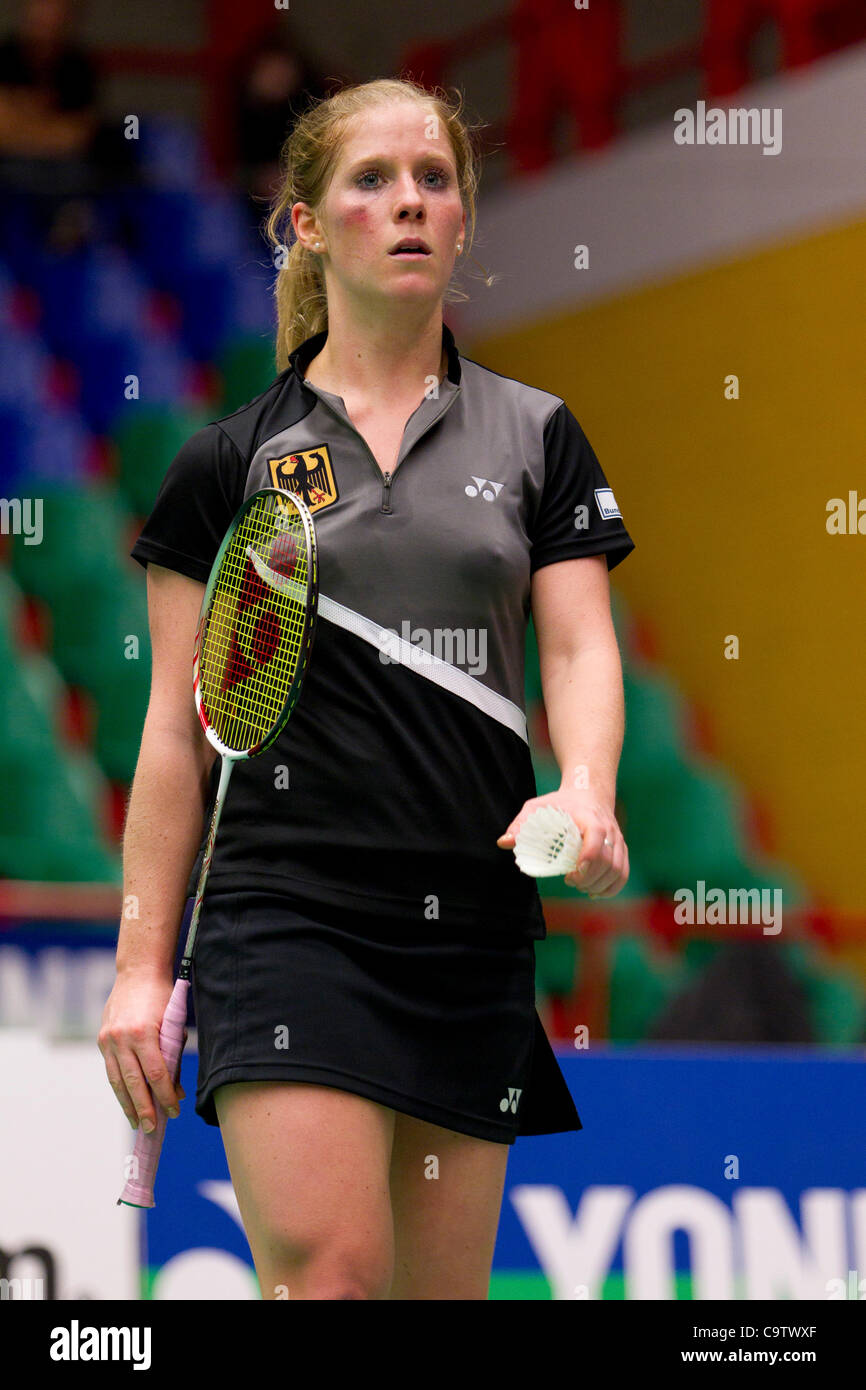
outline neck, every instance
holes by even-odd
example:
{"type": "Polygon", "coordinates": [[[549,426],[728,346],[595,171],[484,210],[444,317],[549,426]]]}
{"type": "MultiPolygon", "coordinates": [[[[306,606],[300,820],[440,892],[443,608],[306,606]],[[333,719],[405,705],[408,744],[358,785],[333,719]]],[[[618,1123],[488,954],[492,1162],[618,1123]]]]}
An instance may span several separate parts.
{"type": "Polygon", "coordinates": [[[441,304],[413,318],[393,314],[379,323],[363,323],[341,311],[339,306],[329,304],[328,336],[324,347],[308,366],[306,375],[314,384],[341,396],[386,393],[389,397],[414,396],[428,385],[431,377],[441,381],[447,369],[447,355],[443,346],[441,304]]]}

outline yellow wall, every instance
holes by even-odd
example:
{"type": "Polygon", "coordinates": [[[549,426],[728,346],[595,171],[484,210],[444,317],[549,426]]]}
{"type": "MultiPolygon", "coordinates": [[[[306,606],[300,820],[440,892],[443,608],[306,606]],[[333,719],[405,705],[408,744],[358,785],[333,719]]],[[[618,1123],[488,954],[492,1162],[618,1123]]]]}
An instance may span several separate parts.
{"type": "Polygon", "coordinates": [[[714,717],[719,753],[746,788],[763,798],[774,816],[777,855],[795,867],[820,900],[843,910],[866,907],[866,535],[828,535],[826,502],[855,488],[866,501],[866,221],[676,279],[514,332],[461,344],[462,351],[486,365],[562,396],[581,422],[609,479],[637,548],[611,577],[628,602],[655,625],[661,658],[686,693],[705,703],[714,717]],[[739,378],[740,400],[724,399],[724,378],[734,372],[739,378]],[[724,660],[725,635],[739,636],[740,660],[724,660]]]}

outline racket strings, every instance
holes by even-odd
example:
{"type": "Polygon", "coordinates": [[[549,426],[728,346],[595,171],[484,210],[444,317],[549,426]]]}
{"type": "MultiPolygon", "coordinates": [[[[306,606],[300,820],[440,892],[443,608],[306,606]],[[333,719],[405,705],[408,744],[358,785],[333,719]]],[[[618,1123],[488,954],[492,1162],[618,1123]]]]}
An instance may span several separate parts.
{"type": "Polygon", "coordinates": [[[303,651],[307,617],[308,545],[303,521],[296,507],[280,504],[280,499],[265,497],[246,514],[231,541],[222,562],[206,618],[200,658],[201,697],[207,720],[227,749],[246,751],[258,744],[278,722],[303,651]]]}

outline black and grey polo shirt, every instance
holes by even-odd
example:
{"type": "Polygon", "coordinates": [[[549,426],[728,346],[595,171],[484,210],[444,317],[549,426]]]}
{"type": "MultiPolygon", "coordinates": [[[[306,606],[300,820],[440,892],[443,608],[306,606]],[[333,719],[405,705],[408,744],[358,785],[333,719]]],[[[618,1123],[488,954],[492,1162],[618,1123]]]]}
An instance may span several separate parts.
{"type": "MultiPolygon", "coordinates": [[[[308,339],[291,354],[288,367],[256,399],[193,434],[171,463],[132,555],[205,582],[224,534],[244,498],[265,485],[295,490],[311,507],[318,541],[320,595],[315,641],[301,697],[282,735],[265,753],[236,765],[224,807],[209,880],[209,890],[277,889],[313,908],[318,901],[417,921],[419,914],[461,927],[546,934],[537,887],[495,843],[526,800],[537,794],[524,717],[524,658],[532,573],[545,564],[604,553],[610,570],[633,549],[612,490],[580,425],[562,399],[463,358],[447,325],[442,327],[449,366],[407,421],[394,471],[384,474],[338,396],[306,382],[303,371],[325,344],[327,330],[308,339]]],[[[193,892],[202,851],[188,884],[193,892]]]]}

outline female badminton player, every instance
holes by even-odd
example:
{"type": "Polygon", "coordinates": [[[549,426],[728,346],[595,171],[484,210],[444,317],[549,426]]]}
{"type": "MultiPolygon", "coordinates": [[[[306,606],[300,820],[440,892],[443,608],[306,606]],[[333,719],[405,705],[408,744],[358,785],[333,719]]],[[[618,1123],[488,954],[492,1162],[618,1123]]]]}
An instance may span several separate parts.
{"type": "Polygon", "coordinates": [[[152,689],[125,830],[125,901],[139,904],[120,929],[116,978],[99,1035],[109,1080],[133,1127],[179,1102],[158,1050],[158,1029],[170,991],[184,904],[194,890],[219,767],[196,719],[190,686],[191,653],[203,587],[225,531],[244,500],[263,486],[298,492],[312,512],[319,554],[318,622],[306,680],[288,726],[266,753],[237,765],[225,803],[200,920],[192,982],[200,1061],[195,1111],[219,1129],[264,1299],[487,1299],[509,1147],[518,1136],[582,1129],[581,1121],[535,1010],[535,942],[546,934],[536,882],[515,866],[514,832],[541,802],[565,807],[584,837],[571,885],[596,897],[617,894],[628,878],[628,853],[613,810],[623,730],[622,671],[610,613],[608,571],[633,549],[610,486],[578,422],[563,399],[464,358],[443,318],[443,301],[474,232],[478,158],[458,101],[404,81],[380,80],[345,88],[307,109],[284,147],[285,177],[266,223],[276,262],[277,378],[256,399],[196,432],[176,455],[132,554],[146,567],[153,654],[152,689]],[[563,782],[555,794],[538,798],[526,735],[523,660],[530,607],[538,635],[546,719],[563,782]]]}

